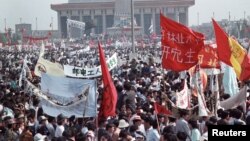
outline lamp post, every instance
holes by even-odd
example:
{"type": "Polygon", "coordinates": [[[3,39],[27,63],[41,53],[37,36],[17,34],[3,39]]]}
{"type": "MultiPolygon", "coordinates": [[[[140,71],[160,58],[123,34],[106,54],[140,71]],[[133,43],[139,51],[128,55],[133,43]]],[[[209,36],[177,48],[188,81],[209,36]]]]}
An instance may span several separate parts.
{"type": "Polygon", "coordinates": [[[134,32],[134,5],[133,0],[131,0],[131,34],[132,48],[132,53],[135,54],[135,47],[134,43],[135,39],[134,32]]]}

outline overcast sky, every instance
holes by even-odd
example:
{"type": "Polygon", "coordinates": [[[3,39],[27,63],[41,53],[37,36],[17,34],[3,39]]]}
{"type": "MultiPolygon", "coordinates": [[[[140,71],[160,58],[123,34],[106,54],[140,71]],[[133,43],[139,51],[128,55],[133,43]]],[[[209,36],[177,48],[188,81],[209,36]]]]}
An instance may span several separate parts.
{"type": "MultiPolygon", "coordinates": [[[[37,16],[38,26],[37,24],[39,30],[44,29],[48,29],[51,22],[51,17],[53,17],[54,25],[54,29],[58,28],[57,27],[57,16],[55,11],[51,10],[50,4],[61,3],[65,3],[69,0],[1,0],[0,7],[0,31],[4,31],[4,20],[6,17],[7,27],[14,28],[15,23],[20,23],[20,17],[23,23],[30,23],[33,25],[32,28],[35,29],[36,18],[37,16]]],[[[189,25],[198,25],[198,18],[197,14],[199,11],[199,23],[210,22],[214,11],[216,21],[217,20],[224,19],[229,17],[229,12],[230,10],[231,19],[239,19],[244,17],[244,10],[246,13],[246,15],[250,15],[250,0],[196,0],[195,5],[189,9],[189,25]]]]}

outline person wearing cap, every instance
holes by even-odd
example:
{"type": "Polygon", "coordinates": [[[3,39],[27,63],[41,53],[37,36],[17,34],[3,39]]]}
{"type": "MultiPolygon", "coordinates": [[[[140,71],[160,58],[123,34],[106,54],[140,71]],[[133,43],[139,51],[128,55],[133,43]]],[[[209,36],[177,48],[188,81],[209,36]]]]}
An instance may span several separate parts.
{"type": "Polygon", "coordinates": [[[47,137],[50,133],[46,125],[47,123],[47,118],[43,115],[39,117],[39,126],[37,132],[43,135],[47,135],[47,137]]]}
{"type": "Polygon", "coordinates": [[[55,133],[55,136],[56,138],[61,137],[65,129],[64,124],[65,126],[65,121],[66,117],[62,114],[59,114],[57,117],[57,125],[55,133]]]}
{"type": "Polygon", "coordinates": [[[125,128],[129,127],[129,124],[126,120],[122,119],[120,121],[119,119],[119,123],[118,127],[122,130],[123,129],[127,129],[125,128]]]}

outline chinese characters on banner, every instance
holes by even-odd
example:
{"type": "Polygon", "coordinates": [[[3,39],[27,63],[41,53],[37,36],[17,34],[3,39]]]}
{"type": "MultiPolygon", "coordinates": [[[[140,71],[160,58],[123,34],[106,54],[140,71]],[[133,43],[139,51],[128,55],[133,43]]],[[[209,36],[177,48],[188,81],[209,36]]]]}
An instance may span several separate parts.
{"type": "Polygon", "coordinates": [[[162,41],[162,49],[163,53],[162,60],[162,64],[163,68],[168,69],[170,69],[177,72],[186,70],[190,68],[198,63],[198,54],[201,49],[204,45],[204,35],[200,33],[193,31],[189,28],[174,21],[165,17],[162,13],[160,16],[160,21],[162,36],[161,43],[162,41]]]}
{"type": "Polygon", "coordinates": [[[217,49],[212,47],[214,46],[212,45],[216,45],[214,44],[206,44],[201,50],[199,53],[198,57],[199,59],[200,67],[203,68],[218,68],[219,70],[220,66],[217,53],[217,49]]]}
{"type": "MultiPolygon", "coordinates": [[[[70,77],[85,78],[89,78],[98,77],[102,75],[101,66],[99,66],[92,68],[84,68],[73,66],[68,65],[64,65],[64,73],[65,75],[70,77]]],[[[116,53],[114,54],[106,61],[108,69],[109,69],[109,71],[113,69],[118,65],[117,55],[116,53]]]]}

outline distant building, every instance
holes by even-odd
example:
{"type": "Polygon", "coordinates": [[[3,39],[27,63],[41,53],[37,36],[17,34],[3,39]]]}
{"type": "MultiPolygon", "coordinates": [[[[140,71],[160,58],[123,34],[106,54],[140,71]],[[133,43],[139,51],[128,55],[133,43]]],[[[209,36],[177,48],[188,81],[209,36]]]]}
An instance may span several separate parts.
{"type": "MultiPolygon", "coordinates": [[[[223,29],[226,32],[231,36],[233,36],[239,39],[246,38],[250,38],[250,24],[246,22],[248,21],[242,19],[238,20],[234,20],[230,21],[226,19],[222,19],[221,21],[217,21],[218,23],[223,29]]],[[[215,38],[214,30],[212,22],[208,23],[204,23],[198,26],[192,26],[191,28],[195,30],[204,34],[206,38],[207,39],[211,39],[215,38]]]]}
{"type": "MultiPolygon", "coordinates": [[[[67,37],[67,27],[66,22],[67,18],[74,20],[86,22],[90,21],[94,21],[96,23],[96,27],[91,30],[85,31],[86,34],[93,33],[97,34],[106,33],[107,29],[111,27],[115,24],[117,17],[123,14],[126,15],[130,14],[129,11],[130,8],[125,8],[129,5],[125,2],[124,7],[117,9],[117,2],[121,2],[121,0],[69,0],[69,3],[59,4],[52,4],[50,9],[57,11],[58,17],[58,28],[60,33],[62,37],[67,37]]],[[[142,27],[142,34],[149,34],[149,28],[151,23],[157,26],[153,26],[153,30],[158,34],[160,34],[160,10],[168,17],[174,20],[178,21],[183,24],[188,25],[188,8],[195,4],[195,0],[134,0],[134,15],[136,22],[138,26],[142,27]]],[[[72,36],[77,37],[81,36],[80,30],[75,29],[72,36]]],[[[122,0],[127,2],[131,0],[122,0]]]]}

